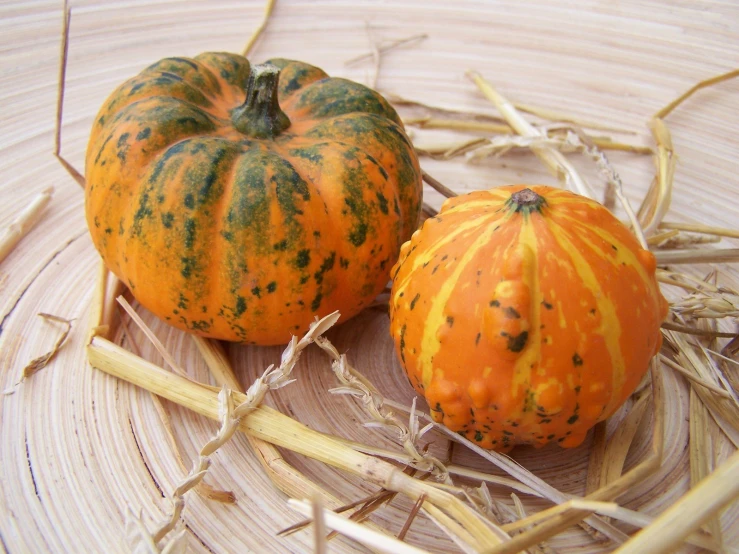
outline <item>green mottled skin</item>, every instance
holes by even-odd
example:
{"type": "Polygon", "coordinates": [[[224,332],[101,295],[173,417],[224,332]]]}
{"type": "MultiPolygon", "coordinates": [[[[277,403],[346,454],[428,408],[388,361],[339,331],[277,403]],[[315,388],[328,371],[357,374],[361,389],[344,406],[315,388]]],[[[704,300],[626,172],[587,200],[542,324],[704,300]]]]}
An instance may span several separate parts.
{"type": "Polygon", "coordinates": [[[163,59],[120,86],[103,105],[92,129],[86,160],[86,212],[92,238],[107,265],[149,310],[179,328],[220,339],[276,345],[305,330],[313,319],[339,309],[344,320],[361,311],[386,284],[400,247],[417,227],[420,211],[421,182],[418,161],[395,111],[379,94],[357,83],[328,77],[322,70],[304,63],[281,59],[271,60],[280,70],[276,99],[291,124],[268,137],[255,138],[237,130],[234,119],[245,101],[251,69],[248,60],[235,54],[209,53],[192,58],[163,59]]]}

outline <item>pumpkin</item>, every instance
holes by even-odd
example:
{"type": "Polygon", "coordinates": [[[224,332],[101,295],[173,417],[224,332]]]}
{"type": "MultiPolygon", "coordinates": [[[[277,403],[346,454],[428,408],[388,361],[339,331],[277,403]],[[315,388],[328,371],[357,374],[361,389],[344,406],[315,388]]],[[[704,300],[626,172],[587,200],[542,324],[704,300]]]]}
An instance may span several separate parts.
{"type": "Polygon", "coordinates": [[[630,231],[600,204],[564,190],[541,186],[516,185],[475,192],[447,200],[438,215],[425,221],[423,225],[401,249],[400,259],[394,269],[390,304],[391,330],[399,359],[416,391],[425,397],[435,420],[487,449],[506,451],[518,444],[543,445],[554,441],[564,447],[579,446],[592,426],[610,416],[636,388],[661,344],[660,326],[668,310],[655,278],[656,260],[649,251],[642,249],[630,231]]]}
{"type": "Polygon", "coordinates": [[[157,62],[117,88],[102,107],[93,125],[86,156],[86,216],[92,239],[108,268],[129,287],[137,301],[175,327],[208,337],[259,344],[279,344],[306,330],[313,319],[338,309],[346,320],[365,308],[386,284],[401,245],[418,226],[421,203],[421,175],[417,159],[396,112],[377,92],[349,80],[328,77],[321,69],[301,62],[279,59],[253,66],[242,56],[225,53],[205,53],[192,58],[169,58],[157,62]]]}

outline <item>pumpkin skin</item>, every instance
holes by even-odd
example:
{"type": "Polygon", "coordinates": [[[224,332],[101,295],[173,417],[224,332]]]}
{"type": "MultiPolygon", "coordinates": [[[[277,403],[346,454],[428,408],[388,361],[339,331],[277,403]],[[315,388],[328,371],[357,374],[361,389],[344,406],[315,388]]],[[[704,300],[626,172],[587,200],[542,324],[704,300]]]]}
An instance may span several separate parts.
{"type": "Polygon", "coordinates": [[[434,419],[487,449],[507,451],[517,444],[579,446],[592,426],[612,415],[636,388],[661,344],[660,326],[669,309],[655,279],[656,261],[651,253],[642,249],[631,232],[600,204],[567,191],[543,186],[516,185],[476,192],[446,200],[438,216],[428,219],[403,247],[394,271],[390,303],[391,331],[400,360],[414,389],[426,398],[434,419]]]}
{"type": "Polygon", "coordinates": [[[86,158],[86,215],[93,242],[109,269],[129,287],[138,302],[175,327],[209,337],[258,344],[279,344],[306,330],[313,319],[340,309],[344,321],[365,308],[387,283],[401,245],[418,226],[421,204],[421,174],[415,153],[393,108],[375,91],[351,81],[329,77],[320,69],[301,62],[279,59],[254,67],[242,56],[225,53],[205,53],[192,58],[167,58],[156,63],[114,90],[99,112],[91,132],[86,158]]]}

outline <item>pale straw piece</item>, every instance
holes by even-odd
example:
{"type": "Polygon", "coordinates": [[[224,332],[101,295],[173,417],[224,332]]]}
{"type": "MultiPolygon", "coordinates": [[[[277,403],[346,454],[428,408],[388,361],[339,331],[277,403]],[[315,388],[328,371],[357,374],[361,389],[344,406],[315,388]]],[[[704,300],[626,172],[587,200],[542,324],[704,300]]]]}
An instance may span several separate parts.
{"type": "MultiPolygon", "coordinates": [[[[372,530],[363,525],[356,523],[329,510],[321,509],[326,526],[339,532],[379,551],[391,554],[429,554],[425,550],[415,547],[391,537],[372,530]]],[[[314,508],[308,502],[291,499],[287,503],[291,508],[305,516],[313,516],[314,508]]]]}
{"type": "Polygon", "coordinates": [[[6,258],[22,238],[26,236],[37,223],[41,220],[44,210],[51,200],[54,192],[53,187],[48,187],[34,197],[30,204],[4,229],[0,233],[0,263],[6,258]]]}
{"type": "MultiPolygon", "coordinates": [[[[532,147],[533,151],[549,168],[558,179],[564,182],[567,188],[589,198],[594,198],[592,189],[572,165],[560,152],[549,147],[532,147]]],[[[517,133],[524,136],[543,136],[543,132],[537,129],[522,117],[511,102],[494,89],[478,72],[470,71],[468,75],[483,93],[498,109],[503,116],[517,133]]]]}

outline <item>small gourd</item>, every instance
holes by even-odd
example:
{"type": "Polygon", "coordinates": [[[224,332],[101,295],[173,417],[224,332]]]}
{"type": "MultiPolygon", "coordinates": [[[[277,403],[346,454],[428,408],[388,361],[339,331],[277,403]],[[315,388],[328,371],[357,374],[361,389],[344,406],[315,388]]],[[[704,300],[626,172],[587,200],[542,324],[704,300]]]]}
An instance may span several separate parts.
{"type": "Polygon", "coordinates": [[[253,67],[245,57],[226,53],[205,53],[192,58],[168,58],[157,62],[117,88],[103,105],[93,125],[86,156],[86,216],[93,242],[109,269],[128,286],[137,300],[157,316],[182,329],[208,337],[259,344],[277,344],[305,331],[314,317],[340,310],[344,322],[370,303],[385,286],[401,245],[418,226],[421,203],[421,174],[414,150],[394,109],[375,91],[345,79],[331,78],[319,68],[301,62],[279,59],[253,67]]]}
{"type": "Polygon", "coordinates": [[[393,283],[390,302],[391,330],[400,360],[414,389],[426,398],[434,419],[487,449],[506,451],[518,444],[543,445],[553,441],[566,448],[580,445],[591,427],[613,414],[636,388],[661,344],[660,326],[669,309],[655,278],[656,260],[649,251],[642,249],[630,231],[601,204],[559,188],[515,185],[475,192],[447,200],[436,217],[429,218],[402,248],[399,261],[392,271],[393,283]]]}

